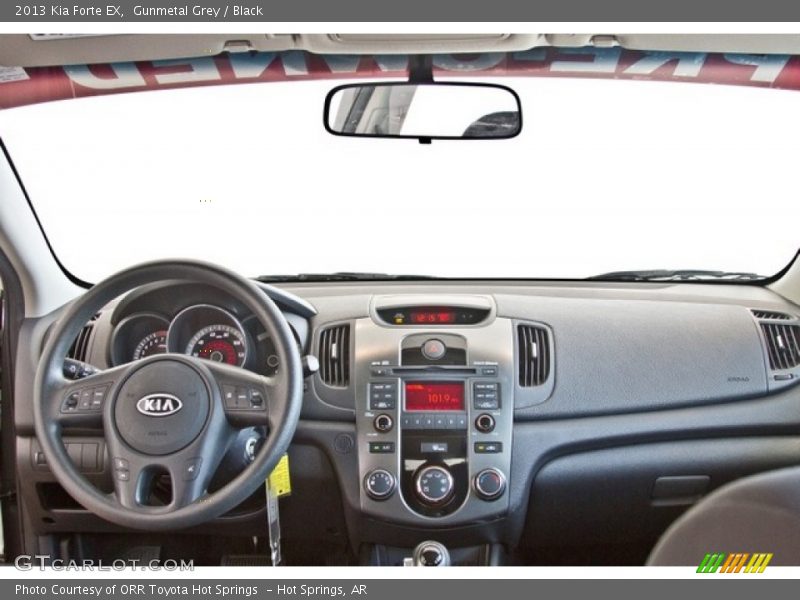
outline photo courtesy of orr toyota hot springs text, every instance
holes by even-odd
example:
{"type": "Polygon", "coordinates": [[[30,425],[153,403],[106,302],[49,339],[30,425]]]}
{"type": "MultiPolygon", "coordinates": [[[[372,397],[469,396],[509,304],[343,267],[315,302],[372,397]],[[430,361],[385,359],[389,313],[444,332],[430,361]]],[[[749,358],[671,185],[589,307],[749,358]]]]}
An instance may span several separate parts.
{"type": "Polygon", "coordinates": [[[212,586],[199,584],[181,585],[149,584],[106,584],[84,585],[62,583],[46,585],[39,584],[35,585],[19,584],[15,586],[15,593],[19,596],[34,596],[39,597],[48,595],[74,597],[103,597],[118,592],[124,596],[143,596],[149,594],[167,599],[178,596],[200,595],[212,595],[222,598],[233,595],[244,597],[249,597],[257,595],[258,591],[255,586],[229,585],[217,584],[212,586]]]}

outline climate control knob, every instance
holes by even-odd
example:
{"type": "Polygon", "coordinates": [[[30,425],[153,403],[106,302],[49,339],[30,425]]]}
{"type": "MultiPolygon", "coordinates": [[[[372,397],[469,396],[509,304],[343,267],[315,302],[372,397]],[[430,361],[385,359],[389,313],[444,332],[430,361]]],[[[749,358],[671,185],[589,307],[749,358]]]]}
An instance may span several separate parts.
{"type": "Polygon", "coordinates": [[[364,487],[368,496],[374,500],[382,501],[388,499],[394,493],[396,486],[396,481],[393,475],[388,471],[384,469],[376,469],[369,472],[364,479],[364,487]]]}
{"type": "Polygon", "coordinates": [[[445,504],[452,496],[454,492],[454,481],[452,476],[448,469],[442,466],[433,465],[423,467],[416,473],[414,487],[417,497],[425,504],[431,506],[439,506],[445,504]]]}
{"type": "Polygon", "coordinates": [[[502,472],[494,468],[488,468],[481,471],[474,477],[473,484],[474,489],[479,498],[488,501],[492,501],[497,499],[503,495],[506,487],[506,479],[502,472]]]}

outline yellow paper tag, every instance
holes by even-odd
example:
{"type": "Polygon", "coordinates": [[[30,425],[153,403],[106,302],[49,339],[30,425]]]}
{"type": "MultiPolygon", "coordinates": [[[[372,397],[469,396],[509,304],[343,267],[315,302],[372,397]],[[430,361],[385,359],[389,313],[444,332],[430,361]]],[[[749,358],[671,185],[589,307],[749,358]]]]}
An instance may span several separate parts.
{"type": "Polygon", "coordinates": [[[268,478],[268,484],[273,494],[277,497],[288,496],[291,492],[291,485],[289,463],[288,454],[284,454],[275,468],[268,478]]]}

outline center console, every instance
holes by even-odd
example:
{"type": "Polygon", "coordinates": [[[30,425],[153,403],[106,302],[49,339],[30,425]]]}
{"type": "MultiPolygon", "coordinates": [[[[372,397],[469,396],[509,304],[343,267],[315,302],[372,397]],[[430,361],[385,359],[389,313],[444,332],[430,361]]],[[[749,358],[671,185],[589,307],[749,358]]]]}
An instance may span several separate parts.
{"type": "Polygon", "coordinates": [[[451,527],[500,518],[508,511],[507,479],[510,475],[514,385],[512,321],[496,317],[491,299],[483,297],[436,298],[436,305],[407,296],[389,297],[376,299],[369,318],[355,321],[355,370],[358,450],[362,513],[382,520],[410,526],[451,527]]]}

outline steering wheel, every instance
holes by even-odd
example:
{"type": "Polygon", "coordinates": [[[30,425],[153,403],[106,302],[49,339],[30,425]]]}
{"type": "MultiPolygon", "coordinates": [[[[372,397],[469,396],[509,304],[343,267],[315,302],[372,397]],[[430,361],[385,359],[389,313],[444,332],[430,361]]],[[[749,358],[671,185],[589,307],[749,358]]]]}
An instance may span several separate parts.
{"type": "Polygon", "coordinates": [[[49,466],[56,479],[76,501],[95,514],[121,526],[154,531],[185,528],[208,521],[234,508],[262,485],[288,447],[297,426],[302,400],[302,360],[287,322],[272,300],[256,284],[220,266],[194,261],[157,261],[134,266],[95,285],[69,307],[53,329],[37,367],[33,401],[36,433],[49,466]],[[184,280],[207,284],[226,291],[252,311],[273,342],[282,368],[270,378],[236,367],[177,354],[161,354],[98,372],[80,380],[66,380],[62,369],[68,349],[86,322],[109,301],[139,286],[166,280],[184,280]],[[69,459],[61,437],[64,430],[102,428],[112,466],[114,491],[106,494],[88,481],[69,459]],[[267,427],[268,437],[249,466],[225,486],[209,494],[207,488],[216,469],[239,429],[252,426],[267,427]],[[147,505],[149,489],[155,477],[168,473],[172,483],[172,500],[167,506],[147,505]]]}

